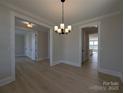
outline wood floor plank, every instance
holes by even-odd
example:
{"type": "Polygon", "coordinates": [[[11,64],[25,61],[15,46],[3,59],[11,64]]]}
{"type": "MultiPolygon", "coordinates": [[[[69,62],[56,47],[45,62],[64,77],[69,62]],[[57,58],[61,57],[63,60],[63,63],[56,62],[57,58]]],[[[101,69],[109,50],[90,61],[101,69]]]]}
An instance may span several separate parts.
{"type": "Polygon", "coordinates": [[[121,84],[119,79],[115,77],[107,75],[100,73],[97,72],[97,68],[95,64],[90,62],[85,64],[80,68],[64,64],[59,64],[55,66],[51,67],[49,65],[49,60],[40,61],[35,63],[28,59],[24,58],[20,58],[16,59],[16,81],[15,81],[10,84],[0,87],[0,93],[122,93],[122,84],[121,84]],[[118,82],[119,82],[119,86],[120,88],[121,89],[112,91],[108,90],[98,89],[98,87],[103,85],[103,82],[111,82],[109,81],[118,82]]]}

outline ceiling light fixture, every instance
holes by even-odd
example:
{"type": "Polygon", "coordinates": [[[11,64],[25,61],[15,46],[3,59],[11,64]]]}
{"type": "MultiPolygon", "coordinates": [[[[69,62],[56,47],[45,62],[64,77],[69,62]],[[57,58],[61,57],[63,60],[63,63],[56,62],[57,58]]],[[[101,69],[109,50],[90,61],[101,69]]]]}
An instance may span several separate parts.
{"type": "Polygon", "coordinates": [[[34,25],[30,22],[28,22],[27,25],[28,28],[32,28],[33,26],[34,25]]]}
{"type": "Polygon", "coordinates": [[[32,28],[35,24],[34,24],[31,22],[26,21],[22,21],[22,23],[26,25],[28,28],[32,28]]]}
{"type": "Polygon", "coordinates": [[[71,25],[68,25],[66,29],[65,27],[64,20],[64,4],[65,0],[61,0],[62,4],[62,24],[61,22],[60,26],[54,26],[54,31],[57,33],[62,34],[66,34],[70,33],[72,28],[71,25]]]}

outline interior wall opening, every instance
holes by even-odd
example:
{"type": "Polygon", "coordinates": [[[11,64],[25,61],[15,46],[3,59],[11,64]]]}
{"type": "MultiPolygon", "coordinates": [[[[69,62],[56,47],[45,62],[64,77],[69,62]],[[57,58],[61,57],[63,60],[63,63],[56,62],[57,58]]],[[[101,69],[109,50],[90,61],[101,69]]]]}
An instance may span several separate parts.
{"type": "Polygon", "coordinates": [[[92,62],[98,62],[97,58],[98,60],[97,55],[98,57],[98,31],[97,33],[89,34],[89,58],[91,61],[92,62]]]}
{"type": "Polygon", "coordinates": [[[47,60],[47,63],[48,61],[50,65],[50,31],[49,31],[50,29],[46,27],[40,25],[29,21],[27,20],[22,19],[17,17],[15,17],[15,58],[16,58],[15,62],[21,62],[26,61],[33,62],[33,63],[45,60],[47,60]],[[27,23],[32,24],[31,28],[29,25],[29,28],[27,23]]]}
{"type": "Polygon", "coordinates": [[[82,28],[82,64],[89,63],[91,63],[91,66],[95,66],[93,67],[97,68],[98,62],[98,40],[99,42],[98,38],[98,34],[99,36],[98,31],[98,26],[97,25],[93,26],[95,25],[91,26],[87,26],[82,28]]]}

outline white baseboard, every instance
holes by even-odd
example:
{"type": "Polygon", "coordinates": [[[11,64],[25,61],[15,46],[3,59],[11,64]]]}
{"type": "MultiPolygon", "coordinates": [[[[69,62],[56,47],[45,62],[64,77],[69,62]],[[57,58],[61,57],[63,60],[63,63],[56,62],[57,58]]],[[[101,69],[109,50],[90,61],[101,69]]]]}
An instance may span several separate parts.
{"type": "Polygon", "coordinates": [[[59,61],[54,62],[54,65],[62,63],[74,66],[79,67],[81,67],[81,64],[79,64],[72,62],[63,60],[59,60],[59,61]]]}
{"type": "Polygon", "coordinates": [[[74,62],[76,63],[72,62],[63,60],[61,60],[61,64],[62,63],[74,66],[79,67],[81,67],[81,64],[74,62]]]}
{"type": "Polygon", "coordinates": [[[6,77],[8,78],[1,79],[0,82],[0,86],[3,86],[10,83],[14,81],[14,79],[10,77],[6,77]]]}
{"type": "Polygon", "coordinates": [[[61,63],[60,61],[53,61],[51,65],[50,63],[50,66],[54,66],[61,63]]]}
{"type": "Polygon", "coordinates": [[[122,82],[123,80],[123,74],[120,72],[110,70],[102,68],[98,68],[98,72],[104,73],[110,75],[114,76],[119,77],[122,82]]]}
{"type": "MultiPolygon", "coordinates": [[[[99,69],[98,67],[98,72],[104,73],[110,75],[114,76],[119,77],[122,82],[123,82],[123,74],[120,72],[115,71],[106,69],[104,69],[100,67],[99,69]]],[[[62,60],[58,60],[60,61],[53,62],[55,63],[51,65],[54,66],[54,65],[62,63],[67,64],[78,67],[81,67],[81,64],[68,61],[62,60]]]]}
{"type": "Polygon", "coordinates": [[[25,55],[14,55],[17,57],[23,57],[27,55],[25,55]]]}
{"type": "Polygon", "coordinates": [[[49,57],[45,57],[43,58],[38,58],[37,61],[43,61],[41,60],[49,59],[49,57]]]}

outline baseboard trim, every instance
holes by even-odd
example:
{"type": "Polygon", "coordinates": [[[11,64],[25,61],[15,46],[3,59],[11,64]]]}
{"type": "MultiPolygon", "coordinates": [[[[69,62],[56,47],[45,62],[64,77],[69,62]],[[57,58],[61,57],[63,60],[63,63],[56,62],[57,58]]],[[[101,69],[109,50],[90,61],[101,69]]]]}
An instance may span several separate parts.
{"type": "Polygon", "coordinates": [[[77,67],[81,67],[81,64],[78,64],[70,61],[60,60],[59,63],[62,63],[70,65],[77,67]]]}
{"type": "Polygon", "coordinates": [[[50,63],[50,66],[54,66],[61,63],[61,61],[53,61],[51,65],[50,63]]]}
{"type": "MultiPolygon", "coordinates": [[[[123,82],[123,74],[120,72],[115,71],[107,69],[102,68],[98,68],[98,72],[104,73],[110,75],[114,76],[119,77],[122,82],[123,82]]],[[[58,60],[60,61],[56,61],[55,65],[58,64],[62,63],[74,66],[79,67],[81,67],[81,64],[75,63],[68,61],[62,60],[58,60]]]]}
{"type": "Polygon", "coordinates": [[[17,57],[25,57],[27,55],[14,55],[17,57]]]}
{"type": "Polygon", "coordinates": [[[1,79],[0,82],[0,86],[3,86],[10,83],[14,81],[15,80],[11,77],[6,77],[8,78],[1,79]]]}
{"type": "Polygon", "coordinates": [[[43,61],[41,60],[49,59],[49,57],[45,57],[43,58],[38,58],[37,61],[43,61]]]}
{"type": "Polygon", "coordinates": [[[114,76],[119,77],[122,82],[123,82],[123,74],[120,72],[110,70],[102,68],[98,68],[98,72],[104,73],[110,75],[114,76]]]}

